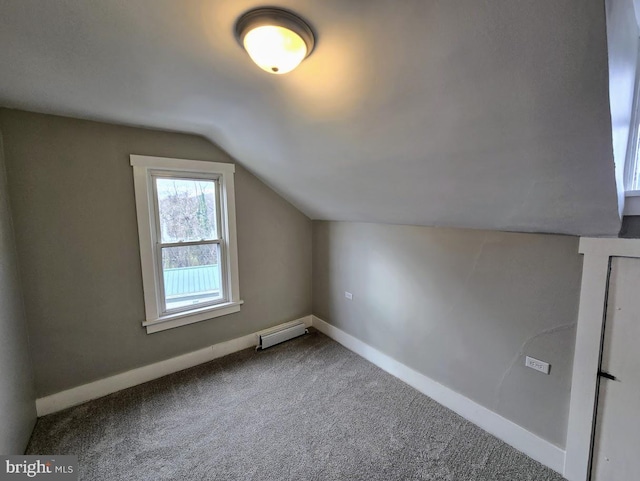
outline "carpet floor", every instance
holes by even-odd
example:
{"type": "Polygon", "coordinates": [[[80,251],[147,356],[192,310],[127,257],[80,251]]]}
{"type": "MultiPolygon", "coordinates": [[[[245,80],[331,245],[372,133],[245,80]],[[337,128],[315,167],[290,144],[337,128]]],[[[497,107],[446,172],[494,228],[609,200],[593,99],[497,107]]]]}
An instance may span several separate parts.
{"type": "Polygon", "coordinates": [[[81,481],[168,480],[325,480],[348,481],[354,480],[559,481],[563,478],[316,331],[262,352],[247,350],[39,419],[26,454],[73,454],[79,457],[81,481]]]}

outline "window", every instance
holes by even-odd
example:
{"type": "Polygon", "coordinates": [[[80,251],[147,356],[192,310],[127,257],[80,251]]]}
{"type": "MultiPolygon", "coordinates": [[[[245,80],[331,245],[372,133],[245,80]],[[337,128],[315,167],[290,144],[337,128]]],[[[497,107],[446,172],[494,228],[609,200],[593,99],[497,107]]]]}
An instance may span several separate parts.
{"type": "Polygon", "coordinates": [[[234,164],[130,155],[130,161],[133,169],[146,317],[143,326],[151,333],[209,319],[239,311],[241,303],[239,292],[235,223],[234,164]]]}
{"type": "Polygon", "coordinates": [[[633,116],[632,124],[630,127],[629,140],[627,158],[625,169],[625,189],[629,196],[636,196],[640,194],[640,130],[639,126],[640,118],[640,113],[637,105],[633,116]]]}
{"type": "MultiPolygon", "coordinates": [[[[635,88],[632,107],[631,118],[627,148],[624,177],[625,196],[624,215],[640,215],[640,69],[636,69],[636,73],[635,88]]],[[[640,56],[638,61],[640,62],[640,56]]]]}

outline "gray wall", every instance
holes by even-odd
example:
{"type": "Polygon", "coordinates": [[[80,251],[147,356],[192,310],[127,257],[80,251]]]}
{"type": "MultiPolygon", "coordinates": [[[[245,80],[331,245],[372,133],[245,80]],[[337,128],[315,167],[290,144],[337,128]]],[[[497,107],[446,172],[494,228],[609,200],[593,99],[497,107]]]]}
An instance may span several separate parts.
{"type": "Polygon", "coordinates": [[[565,441],[582,260],[578,253],[578,238],[564,236],[506,233],[472,230],[315,221],[313,231],[314,314],[420,372],[481,404],[563,448],[565,441]],[[547,376],[524,367],[524,355],[530,355],[551,363],[551,373],[547,376]],[[353,293],[353,300],[345,300],[344,291],[353,293]]]}
{"type": "Polygon", "coordinates": [[[311,313],[311,221],[238,164],[236,171],[236,193],[241,298],[246,302],[238,313],[150,335],[141,327],[144,310],[132,173],[129,163],[129,153],[228,162],[234,160],[208,141],[198,136],[148,130],[11,110],[0,110],[0,127],[4,131],[7,169],[34,365],[37,393],[39,397],[240,336],[311,313]]]}
{"type": "Polygon", "coordinates": [[[14,234],[7,190],[5,167],[2,142],[2,135],[0,131],[0,333],[0,408],[0,454],[23,454],[36,419],[35,404],[35,395],[28,342],[22,295],[20,288],[14,234]]]}

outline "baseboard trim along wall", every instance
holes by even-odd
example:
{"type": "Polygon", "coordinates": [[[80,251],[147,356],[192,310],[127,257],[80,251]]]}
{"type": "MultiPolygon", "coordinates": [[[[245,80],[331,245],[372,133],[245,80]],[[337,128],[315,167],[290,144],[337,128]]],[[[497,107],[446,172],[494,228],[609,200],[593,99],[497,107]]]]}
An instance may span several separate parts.
{"type": "MultiPolygon", "coordinates": [[[[565,457],[565,451],[500,415],[414,370],[349,334],[317,317],[309,315],[290,323],[303,321],[307,326],[312,326],[352,351],[493,435],[527,455],[557,472],[562,474],[565,457]]],[[[192,352],[125,372],[41,398],[36,400],[37,416],[43,416],[147,382],[257,345],[259,333],[253,333],[245,336],[220,343],[192,352]]]]}
{"type": "MultiPolygon", "coordinates": [[[[216,359],[235,352],[257,346],[259,331],[238,338],[223,342],[192,352],[125,372],[47,396],[36,400],[36,410],[39,417],[66,409],[107,395],[125,389],[216,359]]],[[[280,324],[284,327],[290,324],[303,321],[307,326],[311,326],[312,316],[309,315],[291,322],[280,324]]]]}
{"type": "Polygon", "coordinates": [[[483,406],[416,371],[336,327],[313,315],[312,324],[316,329],[372,363],[458,414],[474,424],[532,458],[562,475],[564,465],[565,451],[525,429],[517,424],[503,417],[483,406]]]}

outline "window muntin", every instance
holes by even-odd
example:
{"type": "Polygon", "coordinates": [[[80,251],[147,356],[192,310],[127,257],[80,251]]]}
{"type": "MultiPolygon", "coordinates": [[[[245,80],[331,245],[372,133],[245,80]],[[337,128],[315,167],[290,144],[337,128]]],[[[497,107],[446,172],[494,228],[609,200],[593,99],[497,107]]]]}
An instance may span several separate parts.
{"type": "Polygon", "coordinates": [[[234,164],[131,155],[133,169],[144,294],[146,319],[143,323],[149,333],[155,332],[238,312],[242,303],[239,293],[235,211],[234,176],[234,164]]]}

